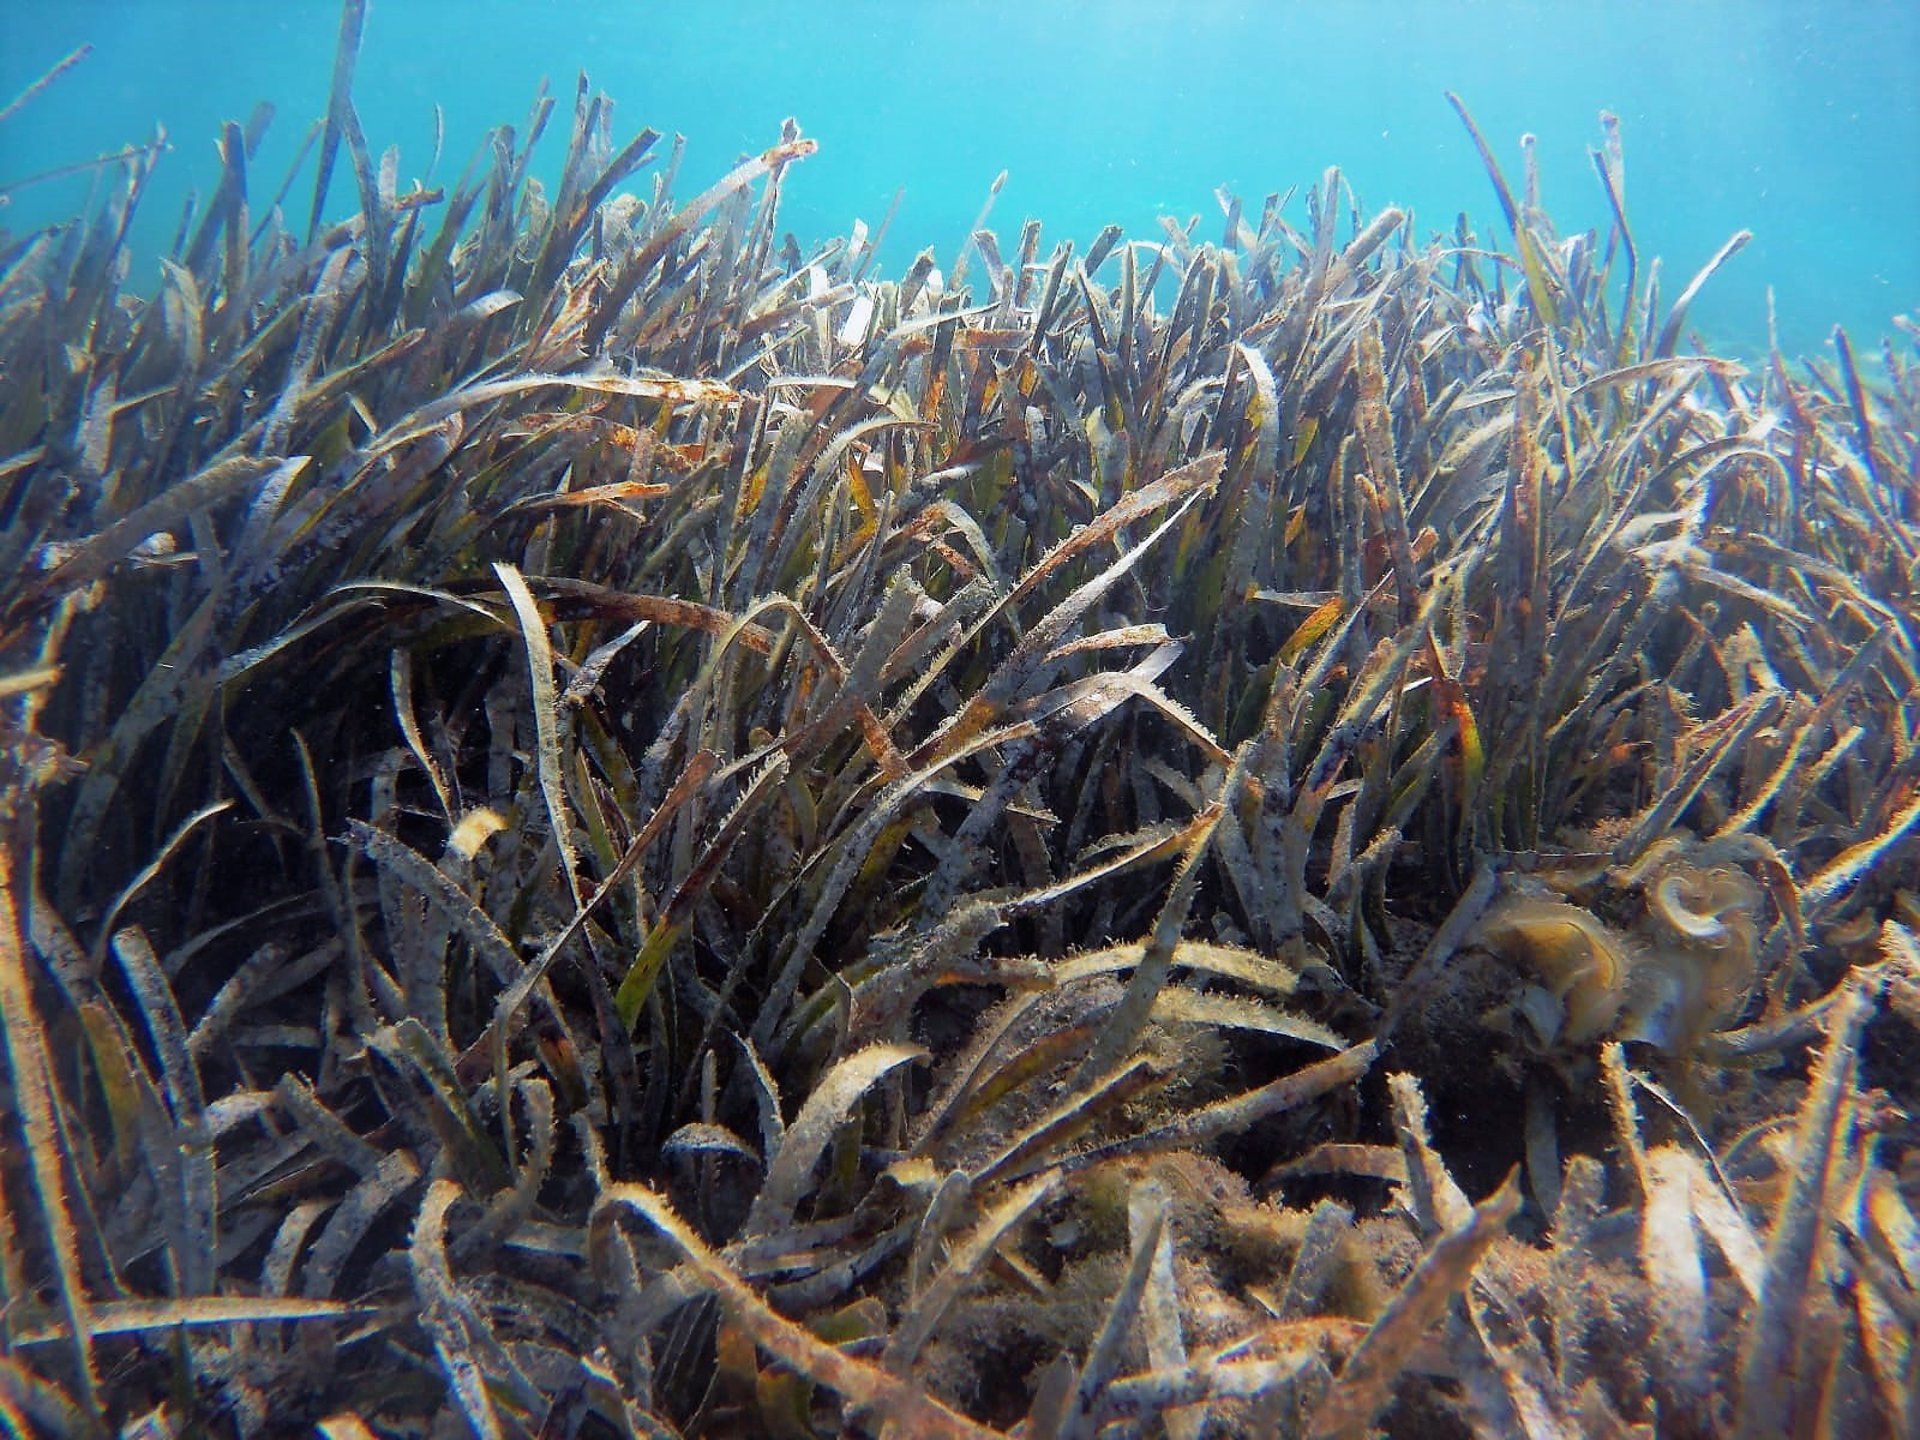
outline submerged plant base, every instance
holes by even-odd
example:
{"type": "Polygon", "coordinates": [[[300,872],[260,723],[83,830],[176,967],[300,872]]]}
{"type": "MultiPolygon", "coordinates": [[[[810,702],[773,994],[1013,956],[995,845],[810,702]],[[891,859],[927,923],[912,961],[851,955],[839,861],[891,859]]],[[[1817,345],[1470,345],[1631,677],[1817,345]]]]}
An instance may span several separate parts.
{"type": "Polygon", "coordinates": [[[1397,210],[1361,224],[1335,174],[1310,193],[1305,228],[1230,200],[1219,245],[1188,227],[1043,251],[1038,224],[880,281],[863,235],[805,254],[776,228],[776,200],[812,143],[789,132],[689,203],[635,181],[658,137],[614,144],[611,104],[580,89],[560,187],[525,179],[548,104],[450,190],[406,190],[368,151],[348,96],[361,7],[349,3],[310,223],[292,230],[228,126],[222,179],[145,299],[125,295],[124,222],[155,156],[122,158],[97,210],[65,230],[8,240],[0,294],[0,1284],[0,1420],[17,1433],[512,1435],[1891,1435],[1920,1431],[1920,1171],[1916,1170],[1920,772],[1920,380],[1899,351],[1870,390],[1853,361],[1743,368],[1678,348],[1694,285],[1665,307],[1621,215],[1618,138],[1597,162],[1616,225],[1564,240],[1490,165],[1512,246],[1419,240],[1397,210]],[[342,144],[361,211],[323,223],[342,144]]]}

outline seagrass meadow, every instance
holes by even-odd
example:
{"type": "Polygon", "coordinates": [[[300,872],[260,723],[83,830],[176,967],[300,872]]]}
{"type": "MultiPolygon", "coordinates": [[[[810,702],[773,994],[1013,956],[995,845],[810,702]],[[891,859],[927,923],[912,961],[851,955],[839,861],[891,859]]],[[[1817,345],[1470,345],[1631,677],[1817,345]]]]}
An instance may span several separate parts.
{"type": "Polygon", "coordinates": [[[105,158],[85,215],[0,241],[0,1420],[11,1435],[432,1437],[1849,1436],[1920,1434],[1920,438],[1914,325],[1881,349],[1735,365],[1688,336],[1689,303],[1743,236],[1678,285],[1629,227],[1621,137],[1607,116],[1593,160],[1611,227],[1562,237],[1472,124],[1499,213],[1487,234],[1361,212],[1337,174],[1285,199],[1075,249],[1031,223],[882,279],[864,230],[807,253],[776,220],[815,146],[794,127],[687,199],[674,144],[625,132],[586,82],[489,136],[455,182],[400,189],[398,156],[371,153],[351,101],[362,6],[348,0],[328,113],[287,179],[249,172],[267,111],[222,131],[219,171],[145,290],[125,233],[162,145],[105,158]],[[529,178],[541,138],[566,154],[557,186],[529,178]]]}

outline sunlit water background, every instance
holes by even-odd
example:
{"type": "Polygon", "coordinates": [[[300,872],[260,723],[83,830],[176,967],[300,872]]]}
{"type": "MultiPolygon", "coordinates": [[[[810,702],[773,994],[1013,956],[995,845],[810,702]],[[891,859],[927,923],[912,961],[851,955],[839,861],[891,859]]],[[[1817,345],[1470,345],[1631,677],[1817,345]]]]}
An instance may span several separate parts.
{"type": "MultiPolygon", "coordinates": [[[[857,216],[877,226],[898,187],[905,193],[882,259],[895,274],[927,245],[950,265],[997,171],[1010,172],[991,223],[1006,236],[1029,214],[1082,245],[1110,220],[1143,238],[1160,237],[1159,216],[1202,216],[1201,236],[1220,235],[1219,186],[1259,202],[1340,166],[1366,209],[1410,207],[1423,238],[1468,211],[1482,236],[1506,243],[1489,184],[1442,91],[1459,91],[1518,186],[1523,132],[1537,135],[1544,205],[1563,233],[1604,224],[1605,202],[1589,158],[1604,108],[1622,119],[1629,213],[1643,252],[1663,256],[1663,291],[1670,298],[1736,229],[1755,234],[1695,306],[1693,323],[1713,348],[1752,357],[1766,345],[1769,286],[1787,351],[1821,354],[1836,322],[1871,349],[1896,315],[1920,312],[1920,5],[1916,0],[1664,3],[1281,3],[863,0],[372,0],[354,94],[371,147],[400,146],[402,184],[427,175],[440,107],[446,143],[432,181],[450,184],[491,125],[523,122],[543,76],[560,99],[540,153],[549,177],[561,164],[576,72],[615,97],[617,140],[647,126],[688,137],[679,193],[690,196],[796,118],[822,150],[791,175],[783,221],[805,244],[844,232],[857,216]]],[[[268,98],[278,112],[249,173],[253,205],[266,203],[326,98],[339,12],[332,0],[0,0],[0,93],[9,98],[75,45],[92,42],[91,58],[0,129],[0,185],[149,136],[158,122],[172,139],[134,235],[149,287],[189,190],[215,182],[217,126],[268,98]]],[[[0,219],[14,233],[70,215],[88,193],[84,177],[15,191],[0,219]]],[[[304,228],[311,173],[290,194],[290,220],[304,228]]],[[[354,188],[343,154],[333,205],[351,206],[354,188]]]]}

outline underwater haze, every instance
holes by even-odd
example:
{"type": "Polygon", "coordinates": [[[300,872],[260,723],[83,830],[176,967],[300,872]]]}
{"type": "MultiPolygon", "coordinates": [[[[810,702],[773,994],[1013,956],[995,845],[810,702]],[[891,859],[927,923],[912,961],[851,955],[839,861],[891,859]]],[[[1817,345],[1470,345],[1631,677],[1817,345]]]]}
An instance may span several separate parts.
{"type": "MultiPolygon", "coordinates": [[[[877,227],[898,189],[904,192],[882,259],[895,274],[928,245],[950,266],[997,172],[1009,172],[991,222],[1005,235],[1029,214],[1083,244],[1109,222],[1157,239],[1160,216],[1201,217],[1201,236],[1217,235],[1220,186],[1258,203],[1340,166],[1365,213],[1392,204],[1413,210],[1417,233],[1452,232],[1462,210],[1486,239],[1499,220],[1485,174],[1442,92],[1459,92],[1510,173],[1519,171],[1521,135],[1537,135],[1543,204],[1566,233],[1605,221],[1604,196],[1588,157],[1604,109],[1621,117],[1635,236],[1677,289],[1738,229],[1754,240],[1705,290],[1693,322],[1716,349],[1752,356],[1765,348],[1769,286],[1785,351],[1816,352],[1837,322],[1870,347],[1920,296],[1920,5],[1909,3],[1239,3],[946,3],[558,0],[378,0],[370,7],[355,96],[373,150],[399,145],[401,186],[429,171],[439,109],[446,136],[435,179],[451,183],[490,126],[524,115],[542,79],[564,97],[582,69],[620,104],[615,130],[686,135],[683,183],[696,189],[774,141],[789,115],[823,148],[789,185],[782,218],[805,245],[843,232],[856,216],[877,227]]],[[[0,0],[0,93],[12,96],[79,43],[95,47],[83,65],[10,121],[0,139],[0,185],[145,138],[163,124],[174,147],[142,209],[135,253],[161,253],[187,192],[218,177],[217,126],[268,99],[278,112],[253,167],[259,189],[284,172],[310,122],[324,113],[339,7],[327,0],[265,5],[226,0],[0,0]]],[[[74,213],[85,177],[19,190],[0,218],[14,232],[74,213]]],[[[540,156],[550,176],[561,165],[565,127],[553,124],[540,156]]]]}

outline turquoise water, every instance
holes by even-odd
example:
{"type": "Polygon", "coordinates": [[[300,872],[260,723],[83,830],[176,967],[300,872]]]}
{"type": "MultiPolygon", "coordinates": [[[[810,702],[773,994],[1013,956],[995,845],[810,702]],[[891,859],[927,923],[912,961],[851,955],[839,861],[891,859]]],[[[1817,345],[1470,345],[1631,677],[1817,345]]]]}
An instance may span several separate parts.
{"type": "MultiPolygon", "coordinates": [[[[790,177],[785,223],[807,241],[882,218],[897,186],[906,192],[884,256],[895,271],[930,244],[949,264],[997,171],[1010,172],[991,222],[1006,235],[1029,213],[1082,243],[1110,220],[1157,238],[1159,215],[1203,216],[1202,234],[1218,235],[1217,185],[1259,200],[1341,166],[1364,207],[1411,206],[1421,231],[1448,230],[1466,209],[1485,236],[1499,233],[1490,187],[1442,91],[1459,91],[1517,183],[1522,133],[1538,135],[1544,204],[1564,232],[1600,223],[1605,207],[1588,155],[1605,108],[1622,118],[1630,212],[1642,250],[1663,256],[1669,296],[1738,228],[1755,234],[1695,307],[1695,323],[1713,346],[1750,354],[1765,343],[1767,287],[1775,289],[1783,346],[1817,353],[1837,322],[1870,347],[1896,314],[1920,312],[1920,3],[1321,3],[932,3],[603,0],[593,3],[372,0],[354,95],[372,146],[400,145],[402,183],[428,171],[439,105],[447,143],[435,178],[450,182],[491,124],[522,121],[542,76],[563,99],[542,149],[557,169],[576,71],[615,97],[621,137],[645,126],[688,136],[682,195],[771,143],[790,114],[823,149],[790,177]]],[[[279,112],[251,172],[255,205],[273,192],[309,121],[323,113],[339,9],[325,0],[275,4],[212,0],[0,0],[0,92],[9,97],[83,40],[96,48],[87,61],[0,129],[0,185],[146,137],[158,121],[173,140],[135,237],[144,254],[165,248],[188,189],[213,183],[217,126],[269,98],[279,112]]],[[[66,216],[87,194],[83,178],[15,192],[0,221],[14,232],[66,216]]],[[[293,215],[304,220],[311,178],[294,188],[293,215]]],[[[336,201],[349,203],[351,179],[336,177],[336,201]]]]}

